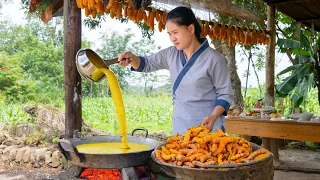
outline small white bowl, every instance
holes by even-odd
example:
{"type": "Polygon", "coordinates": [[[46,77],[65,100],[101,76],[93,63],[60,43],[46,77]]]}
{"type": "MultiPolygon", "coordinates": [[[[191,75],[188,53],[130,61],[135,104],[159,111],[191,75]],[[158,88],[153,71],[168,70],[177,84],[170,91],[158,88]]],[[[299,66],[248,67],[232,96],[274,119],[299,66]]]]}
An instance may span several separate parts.
{"type": "Polygon", "coordinates": [[[299,118],[298,121],[310,121],[314,115],[314,113],[309,112],[306,112],[299,114],[299,118]]]}

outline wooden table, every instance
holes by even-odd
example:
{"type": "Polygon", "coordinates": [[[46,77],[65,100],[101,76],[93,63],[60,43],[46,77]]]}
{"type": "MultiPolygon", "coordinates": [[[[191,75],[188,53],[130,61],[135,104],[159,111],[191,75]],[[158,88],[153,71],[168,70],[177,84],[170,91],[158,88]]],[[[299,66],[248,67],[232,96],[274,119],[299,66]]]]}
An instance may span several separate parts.
{"type": "Polygon", "coordinates": [[[314,122],[300,122],[289,120],[272,121],[267,119],[251,119],[239,117],[226,117],[226,132],[228,133],[244,135],[251,136],[260,136],[266,140],[264,141],[271,144],[264,144],[264,146],[271,151],[274,155],[274,160],[279,160],[278,151],[278,147],[276,141],[278,139],[283,139],[296,140],[316,142],[320,142],[320,123],[314,122]]]}

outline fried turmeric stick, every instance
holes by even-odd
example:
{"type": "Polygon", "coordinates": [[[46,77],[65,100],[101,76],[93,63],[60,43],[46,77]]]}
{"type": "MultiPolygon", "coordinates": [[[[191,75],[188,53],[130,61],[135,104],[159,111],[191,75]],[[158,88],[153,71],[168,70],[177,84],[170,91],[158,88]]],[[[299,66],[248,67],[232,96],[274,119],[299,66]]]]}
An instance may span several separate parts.
{"type": "Polygon", "coordinates": [[[251,161],[252,160],[257,156],[261,154],[264,154],[268,152],[266,149],[262,148],[260,149],[259,149],[253,152],[249,155],[247,159],[251,161]]]}
{"type": "Polygon", "coordinates": [[[191,149],[196,149],[197,148],[197,144],[188,144],[187,147],[191,149]]]}
{"type": "Polygon", "coordinates": [[[223,154],[219,153],[221,154],[216,155],[218,156],[218,163],[219,165],[223,164],[222,157],[223,159],[223,154]]]}
{"type": "Polygon", "coordinates": [[[190,141],[191,131],[192,130],[188,130],[185,136],[184,137],[183,142],[188,143],[190,141]]]}
{"type": "Polygon", "coordinates": [[[227,153],[228,151],[231,155],[232,153],[232,144],[228,143],[230,144],[227,144],[226,148],[227,146],[227,153]]]}
{"type": "Polygon", "coordinates": [[[184,162],[185,156],[184,156],[180,154],[176,156],[176,160],[184,162]]]}
{"type": "Polygon", "coordinates": [[[212,144],[211,152],[213,152],[217,151],[218,147],[218,144],[214,143],[215,144],[212,144]]]}
{"type": "Polygon", "coordinates": [[[196,167],[195,166],[193,163],[189,162],[184,162],[184,165],[188,166],[192,168],[196,167]]]}
{"type": "Polygon", "coordinates": [[[159,150],[156,150],[155,153],[155,157],[161,162],[165,162],[165,160],[161,157],[161,153],[163,153],[159,150]]]}
{"type": "Polygon", "coordinates": [[[182,153],[174,149],[169,149],[169,150],[171,154],[175,154],[178,155],[182,153]]]}
{"type": "Polygon", "coordinates": [[[194,154],[189,157],[190,159],[190,161],[196,160],[196,159],[204,154],[200,153],[196,153],[198,154],[194,154]]]}
{"type": "Polygon", "coordinates": [[[166,154],[170,154],[170,152],[165,146],[161,146],[162,150],[162,152],[166,154]]]}
{"type": "Polygon", "coordinates": [[[199,157],[200,162],[204,162],[211,158],[211,155],[203,155],[199,157]]]}
{"type": "Polygon", "coordinates": [[[170,155],[163,153],[161,155],[162,159],[166,160],[167,161],[171,160],[174,161],[175,159],[175,155],[173,154],[168,154],[170,155]]]}
{"type": "Polygon", "coordinates": [[[174,143],[167,144],[164,146],[168,149],[177,149],[179,145],[178,144],[174,142],[174,143]]]}
{"type": "Polygon", "coordinates": [[[219,127],[218,129],[217,136],[220,137],[226,136],[225,135],[225,134],[219,127]]]}
{"type": "Polygon", "coordinates": [[[188,154],[190,150],[188,149],[181,149],[179,150],[178,150],[181,154],[186,155],[188,154]]]}
{"type": "Polygon", "coordinates": [[[217,155],[221,153],[221,151],[222,153],[224,149],[225,151],[225,145],[223,141],[220,141],[218,149],[214,152],[214,155],[217,155]]]}
{"type": "Polygon", "coordinates": [[[209,152],[201,148],[196,148],[198,149],[193,149],[189,150],[188,154],[186,156],[188,157],[194,154],[201,153],[204,155],[209,154],[209,152]]]}
{"type": "Polygon", "coordinates": [[[229,157],[228,160],[233,161],[238,159],[242,157],[241,156],[240,154],[236,154],[236,155],[229,157]]]}
{"type": "Polygon", "coordinates": [[[180,145],[176,148],[179,150],[179,149],[183,149],[187,147],[188,143],[183,142],[178,144],[180,145]]]}
{"type": "Polygon", "coordinates": [[[168,144],[170,144],[174,142],[180,141],[184,140],[182,138],[175,135],[175,136],[168,138],[166,142],[168,144]]]}

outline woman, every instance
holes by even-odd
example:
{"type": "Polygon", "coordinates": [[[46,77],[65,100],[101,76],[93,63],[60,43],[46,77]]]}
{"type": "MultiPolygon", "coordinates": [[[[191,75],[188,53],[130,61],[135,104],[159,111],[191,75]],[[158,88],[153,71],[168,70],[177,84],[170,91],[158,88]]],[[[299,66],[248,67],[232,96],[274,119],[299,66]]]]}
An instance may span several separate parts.
{"type": "Polygon", "coordinates": [[[205,38],[200,38],[201,28],[192,10],[186,7],[177,7],[168,13],[165,25],[170,39],[174,46],[164,49],[152,55],[144,57],[139,57],[130,52],[123,52],[119,56],[119,66],[128,66],[130,63],[132,71],[146,72],[150,72],[162,69],[166,69],[170,71],[171,80],[173,85],[173,102],[174,106],[173,119],[173,134],[177,133],[182,134],[186,133],[187,128],[199,126],[202,122],[209,130],[217,131],[217,128],[224,130],[225,124],[223,115],[226,115],[232,99],[232,91],[229,72],[227,66],[227,62],[224,56],[217,51],[211,48],[205,38]],[[131,60],[120,61],[126,58],[131,60]]]}

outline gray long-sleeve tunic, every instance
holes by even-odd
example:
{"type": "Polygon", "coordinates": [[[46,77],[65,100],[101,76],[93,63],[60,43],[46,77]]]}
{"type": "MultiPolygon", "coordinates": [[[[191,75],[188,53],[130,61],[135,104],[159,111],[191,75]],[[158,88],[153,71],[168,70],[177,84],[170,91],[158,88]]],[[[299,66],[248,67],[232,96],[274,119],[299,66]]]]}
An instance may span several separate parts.
{"type": "MultiPolygon", "coordinates": [[[[146,72],[150,72],[162,69],[166,69],[170,71],[171,80],[173,85],[173,101],[174,105],[173,120],[173,134],[177,133],[184,134],[188,128],[198,126],[202,123],[204,117],[205,117],[212,113],[214,108],[219,105],[224,107],[225,111],[222,115],[226,115],[232,99],[232,91],[229,71],[228,70],[226,58],[219,52],[211,48],[205,39],[198,50],[192,54],[191,58],[187,61],[184,53],[182,50],[178,50],[173,46],[162,50],[150,56],[140,57],[140,67],[135,71],[146,72]]],[[[218,127],[224,130],[225,124],[224,117],[220,116],[216,121],[212,130],[216,132],[218,127]]]]}

